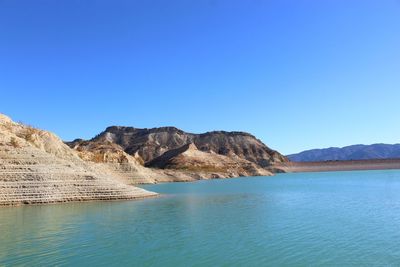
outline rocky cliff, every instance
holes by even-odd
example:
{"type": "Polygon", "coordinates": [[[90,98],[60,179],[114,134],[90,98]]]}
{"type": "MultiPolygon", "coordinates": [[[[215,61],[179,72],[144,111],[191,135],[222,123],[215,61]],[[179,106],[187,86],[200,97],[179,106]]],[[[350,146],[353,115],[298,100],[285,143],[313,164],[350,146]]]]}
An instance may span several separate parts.
{"type": "Polygon", "coordinates": [[[154,167],[164,169],[171,169],[185,171],[189,171],[201,174],[202,173],[214,173],[216,177],[227,177],[250,176],[262,176],[260,175],[268,176],[272,173],[254,163],[238,157],[230,157],[213,153],[209,153],[198,150],[194,144],[190,143],[179,148],[170,150],[149,162],[148,165],[154,167]]]}
{"type": "Polygon", "coordinates": [[[130,127],[120,127],[114,126],[108,128],[93,139],[86,141],[80,139],[67,143],[70,147],[78,151],[83,159],[106,164],[115,163],[115,159],[125,162],[127,158],[141,168],[145,166],[150,168],[158,175],[158,179],[188,180],[205,178],[265,175],[270,175],[274,165],[278,163],[287,162],[286,158],[276,151],[269,148],[253,136],[243,132],[231,132],[217,131],[200,134],[187,133],[174,127],[166,127],[147,129],[141,129],[130,127]],[[123,155],[122,159],[119,155],[123,155]]]}
{"type": "Polygon", "coordinates": [[[76,151],[71,149],[52,133],[14,122],[9,118],[0,113],[0,205],[13,205],[75,201],[131,199],[157,195],[139,188],[128,185],[108,168],[82,160],[76,151]]]}

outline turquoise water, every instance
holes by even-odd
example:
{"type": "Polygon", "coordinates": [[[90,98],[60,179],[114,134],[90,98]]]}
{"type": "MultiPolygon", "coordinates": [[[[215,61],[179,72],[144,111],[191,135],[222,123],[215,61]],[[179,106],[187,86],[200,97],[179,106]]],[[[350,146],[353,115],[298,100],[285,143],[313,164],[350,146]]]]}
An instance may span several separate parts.
{"type": "Polygon", "coordinates": [[[160,198],[135,201],[78,203],[72,204],[0,208],[0,266],[54,266],[251,266],[377,266],[400,265],[400,171],[385,171],[336,172],[328,173],[279,174],[273,177],[264,177],[203,181],[192,183],[174,183],[146,186],[146,188],[165,194],[160,198]]]}

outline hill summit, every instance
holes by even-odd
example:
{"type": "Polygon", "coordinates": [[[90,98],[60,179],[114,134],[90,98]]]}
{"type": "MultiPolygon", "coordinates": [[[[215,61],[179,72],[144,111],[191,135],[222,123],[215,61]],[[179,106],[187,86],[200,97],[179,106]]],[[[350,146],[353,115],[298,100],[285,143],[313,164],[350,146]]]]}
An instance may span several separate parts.
{"type": "MultiPolygon", "coordinates": [[[[239,132],[214,131],[201,134],[188,133],[174,127],[166,127],[143,129],[131,127],[111,126],[91,140],[78,139],[72,142],[66,142],[70,147],[78,151],[82,157],[94,161],[91,157],[85,157],[89,154],[98,152],[112,154],[125,154],[136,159],[141,164],[152,169],[173,170],[175,176],[187,175],[193,177],[199,176],[203,178],[247,176],[262,175],[270,175],[275,164],[287,162],[286,158],[278,152],[269,148],[259,140],[249,133],[239,132]]],[[[110,163],[109,159],[104,158],[103,163],[110,163]]]]}

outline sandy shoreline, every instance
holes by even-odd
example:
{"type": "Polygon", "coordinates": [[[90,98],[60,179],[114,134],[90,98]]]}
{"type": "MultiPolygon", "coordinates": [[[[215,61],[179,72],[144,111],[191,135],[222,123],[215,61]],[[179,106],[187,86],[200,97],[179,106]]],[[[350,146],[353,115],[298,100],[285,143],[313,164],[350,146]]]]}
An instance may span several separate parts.
{"type": "Polygon", "coordinates": [[[285,172],[312,172],[335,171],[341,171],[364,170],[373,170],[396,169],[400,169],[400,159],[380,159],[378,160],[362,160],[340,161],[335,161],[313,162],[291,162],[276,166],[278,170],[279,169],[285,172]]]}

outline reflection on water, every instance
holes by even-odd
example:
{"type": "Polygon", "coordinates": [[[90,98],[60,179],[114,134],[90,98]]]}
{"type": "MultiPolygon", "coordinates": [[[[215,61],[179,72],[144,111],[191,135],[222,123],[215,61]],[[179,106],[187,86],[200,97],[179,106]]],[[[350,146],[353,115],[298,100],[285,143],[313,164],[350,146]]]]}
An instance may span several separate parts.
{"type": "Polygon", "coordinates": [[[160,198],[135,201],[78,203],[58,205],[32,206],[0,209],[0,266],[28,265],[93,266],[202,266],[223,265],[228,266],[297,265],[397,265],[400,261],[399,247],[400,233],[400,171],[366,171],[304,174],[284,174],[273,177],[264,177],[206,181],[191,183],[176,183],[146,186],[147,188],[164,194],[160,198]]]}

